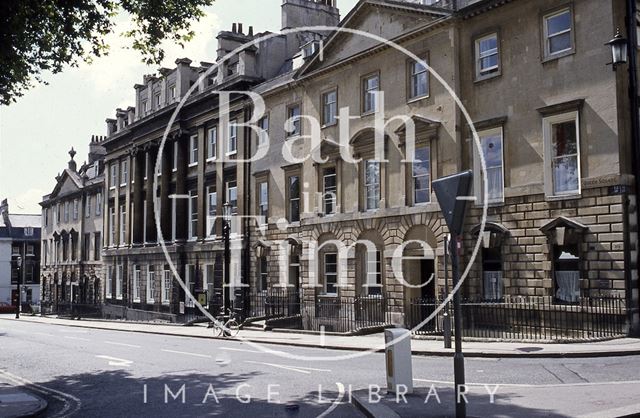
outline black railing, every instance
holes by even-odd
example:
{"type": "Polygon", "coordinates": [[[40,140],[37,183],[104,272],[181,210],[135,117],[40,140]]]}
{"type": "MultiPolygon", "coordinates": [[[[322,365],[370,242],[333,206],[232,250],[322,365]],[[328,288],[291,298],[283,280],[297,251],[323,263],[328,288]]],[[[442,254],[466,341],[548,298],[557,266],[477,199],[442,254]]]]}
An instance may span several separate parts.
{"type": "Polygon", "coordinates": [[[251,292],[246,296],[249,300],[248,309],[248,317],[255,318],[263,318],[267,319],[284,318],[299,315],[301,311],[301,292],[295,288],[272,288],[268,290],[260,292],[251,292]]]}
{"type": "Polygon", "coordinates": [[[302,304],[302,313],[303,325],[305,329],[317,331],[323,330],[330,332],[354,332],[363,329],[388,325],[388,300],[385,296],[374,296],[350,297],[316,296],[311,300],[305,299],[302,304]]]}
{"type": "Polygon", "coordinates": [[[86,304],[63,302],[56,303],[54,302],[41,302],[41,313],[44,315],[56,315],[77,318],[83,317],[88,318],[98,318],[102,316],[102,310],[100,305],[96,304],[86,304]]]}
{"type": "MultiPolygon", "coordinates": [[[[608,297],[597,297],[581,298],[576,304],[560,304],[552,297],[511,297],[501,301],[462,300],[463,336],[471,338],[486,338],[524,340],[547,340],[592,339],[620,336],[626,334],[626,307],[624,298],[608,297]]],[[[406,326],[413,330],[415,334],[430,335],[440,335],[442,331],[443,314],[447,312],[446,308],[441,310],[428,323],[419,325],[426,319],[440,306],[442,300],[418,299],[412,301],[407,308],[406,326]]],[[[448,312],[453,316],[453,309],[449,309],[448,312]]]]}

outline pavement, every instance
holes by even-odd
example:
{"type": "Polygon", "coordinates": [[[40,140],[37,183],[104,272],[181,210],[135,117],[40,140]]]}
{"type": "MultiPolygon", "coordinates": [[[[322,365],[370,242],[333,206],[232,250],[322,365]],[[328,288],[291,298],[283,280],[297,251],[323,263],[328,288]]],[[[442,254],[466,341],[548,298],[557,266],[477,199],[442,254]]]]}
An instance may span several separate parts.
{"type": "MultiPolygon", "coordinates": [[[[569,343],[481,342],[463,342],[463,350],[466,358],[575,358],[640,355],[640,339],[619,338],[605,341],[569,343]]],[[[338,350],[383,352],[384,348],[382,333],[360,336],[325,335],[278,331],[267,331],[248,329],[242,329],[236,338],[242,342],[261,343],[299,347],[324,348],[338,350]]],[[[88,319],[76,320],[34,316],[22,316],[20,321],[85,328],[144,333],[161,335],[214,339],[212,330],[206,328],[206,324],[199,324],[192,326],[185,326],[173,324],[157,324],[131,323],[120,321],[92,320],[88,319]]],[[[454,350],[445,348],[442,340],[412,339],[412,354],[417,355],[452,357],[454,350]]],[[[0,319],[13,319],[12,315],[0,315],[0,319]]]]}
{"type": "Polygon", "coordinates": [[[18,418],[35,416],[45,410],[48,404],[44,399],[30,393],[19,387],[0,382],[0,418],[18,418]]]}

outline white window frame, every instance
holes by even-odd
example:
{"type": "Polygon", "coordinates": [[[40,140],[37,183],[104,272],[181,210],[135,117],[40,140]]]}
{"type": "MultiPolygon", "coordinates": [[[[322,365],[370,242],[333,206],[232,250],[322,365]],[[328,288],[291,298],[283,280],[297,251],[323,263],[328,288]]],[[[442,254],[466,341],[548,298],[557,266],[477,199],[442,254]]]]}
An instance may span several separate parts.
{"type": "Polygon", "coordinates": [[[329,216],[333,215],[337,213],[337,198],[338,194],[337,171],[337,167],[333,166],[334,167],[328,167],[322,168],[322,212],[325,216],[329,216]],[[327,179],[333,176],[335,185],[336,186],[330,187],[327,186],[327,179]],[[327,205],[329,202],[330,199],[332,203],[332,211],[330,212],[327,211],[327,205]],[[326,174],[326,170],[333,169],[333,174],[326,174]],[[331,198],[328,198],[328,194],[332,196],[331,198]]]}
{"type": "Polygon", "coordinates": [[[122,204],[121,206],[120,204],[119,223],[119,239],[118,243],[120,247],[121,246],[125,245],[126,235],[126,204],[122,204]]]}
{"type": "Polygon", "coordinates": [[[91,196],[92,195],[88,195],[86,196],[85,205],[85,218],[90,218],[91,214],[92,201],[91,196]]]}
{"type": "Polygon", "coordinates": [[[574,111],[548,116],[543,119],[544,156],[544,171],[545,191],[547,198],[558,198],[573,197],[581,195],[582,191],[581,181],[582,177],[581,169],[580,124],[579,111],[574,111]],[[577,190],[561,193],[554,193],[554,186],[553,161],[557,157],[552,155],[552,125],[575,121],[576,131],[576,151],[578,178],[577,190]]]}
{"type": "Polygon", "coordinates": [[[269,136],[269,126],[270,124],[269,115],[266,115],[260,119],[258,123],[259,130],[258,139],[258,146],[264,146],[267,144],[269,136]]]}
{"type": "Polygon", "coordinates": [[[499,74],[500,72],[500,40],[497,32],[494,32],[475,39],[475,70],[476,80],[490,78],[499,74]],[[496,48],[485,51],[481,51],[481,42],[495,37],[496,41],[496,48]],[[497,61],[496,65],[485,68],[482,68],[482,60],[491,57],[496,55],[497,61]]]}
{"type": "Polygon", "coordinates": [[[415,162],[411,163],[411,190],[413,194],[412,198],[412,202],[414,206],[425,205],[431,203],[432,179],[432,162],[431,147],[428,145],[423,145],[421,146],[416,146],[416,151],[420,148],[426,148],[428,153],[428,157],[429,173],[425,175],[417,176],[416,177],[414,168],[415,162]],[[429,180],[428,192],[428,200],[425,202],[417,202],[417,198],[416,179],[420,178],[427,176],[429,180]]]}
{"type": "Polygon", "coordinates": [[[213,238],[216,236],[215,231],[215,223],[217,211],[217,193],[216,188],[212,186],[207,186],[207,229],[206,234],[207,238],[213,238]],[[212,209],[212,200],[215,196],[215,204],[212,209]]]}
{"type": "Polygon", "coordinates": [[[302,179],[300,173],[293,173],[287,176],[287,180],[286,187],[287,187],[286,194],[288,202],[287,219],[290,223],[299,223],[302,213],[302,185],[301,183],[302,179]],[[298,197],[294,199],[291,195],[291,187],[293,178],[298,178],[298,197]],[[297,220],[293,220],[293,204],[294,200],[298,202],[298,213],[297,220]]]}
{"type": "Polygon", "coordinates": [[[325,127],[332,126],[337,124],[338,108],[338,90],[334,88],[321,94],[322,110],[322,126],[325,127]],[[334,101],[328,101],[330,95],[334,95],[334,101]]]}
{"type": "Polygon", "coordinates": [[[363,162],[363,177],[362,179],[363,183],[364,205],[365,211],[375,211],[380,209],[380,205],[382,189],[382,175],[381,170],[382,168],[380,162],[370,159],[365,159],[363,162]],[[367,183],[367,165],[370,163],[378,165],[378,179],[377,183],[371,183],[367,183]],[[375,207],[369,207],[369,189],[377,185],[377,202],[375,207]]]}
{"type": "Polygon", "coordinates": [[[110,300],[113,296],[112,287],[113,289],[113,267],[111,266],[107,266],[107,275],[106,273],[107,278],[105,286],[105,297],[110,300]]]}
{"type": "Polygon", "coordinates": [[[73,202],[73,220],[77,220],[79,216],[79,201],[78,199],[74,199],[73,202]]]}
{"type": "Polygon", "coordinates": [[[334,252],[325,252],[323,255],[323,273],[322,277],[323,283],[323,291],[324,295],[334,296],[337,295],[338,284],[339,272],[339,264],[338,253],[334,252]],[[327,256],[336,256],[335,270],[336,269],[335,273],[330,273],[330,275],[335,276],[335,282],[334,286],[335,288],[335,292],[328,292],[328,284],[327,261],[327,256]]]}
{"type": "Polygon", "coordinates": [[[116,267],[116,299],[121,300],[123,299],[123,272],[124,272],[122,264],[118,264],[116,267]]]}
{"type": "Polygon", "coordinates": [[[163,305],[170,305],[171,276],[172,272],[168,269],[164,269],[162,278],[161,287],[161,301],[163,305]]]}
{"type": "Polygon", "coordinates": [[[178,141],[174,141],[173,144],[172,166],[172,172],[177,172],[178,162],[178,141]]]}
{"type": "Polygon", "coordinates": [[[156,108],[157,109],[159,109],[160,108],[162,104],[161,99],[161,93],[158,93],[154,94],[154,100],[156,108]]]}
{"type": "Polygon", "coordinates": [[[365,281],[364,285],[368,296],[382,296],[383,278],[383,253],[380,249],[376,249],[373,256],[375,260],[371,261],[369,259],[369,251],[364,251],[364,261],[365,281]],[[371,291],[373,289],[380,289],[380,292],[371,291]],[[371,271],[372,263],[375,271],[371,271]],[[373,279],[369,278],[373,276],[373,279]]]}
{"type": "Polygon", "coordinates": [[[237,154],[238,136],[238,132],[237,119],[234,119],[229,122],[228,128],[227,149],[226,155],[229,156],[237,154]]]}
{"type": "Polygon", "coordinates": [[[96,205],[95,214],[96,216],[100,216],[102,212],[101,213],[102,207],[102,194],[100,191],[96,196],[96,205]]]}
{"type": "Polygon", "coordinates": [[[196,281],[196,276],[197,274],[196,269],[196,265],[192,264],[185,264],[185,287],[190,291],[185,293],[185,298],[184,302],[186,307],[194,307],[195,305],[194,301],[192,297],[190,297],[189,293],[195,297],[194,293],[194,289],[196,281]]]}
{"type": "Polygon", "coordinates": [[[112,162],[110,166],[110,182],[109,187],[110,185],[110,190],[112,190],[116,188],[118,181],[118,165],[112,162]]]}
{"type": "Polygon", "coordinates": [[[380,92],[380,73],[374,73],[363,77],[361,80],[361,93],[362,107],[361,111],[363,115],[366,115],[374,113],[378,110],[379,106],[379,97],[378,93],[380,92]],[[369,88],[369,81],[374,79],[376,80],[376,86],[369,88]],[[367,100],[371,96],[371,101],[367,100]],[[371,105],[369,108],[369,104],[371,105]]]}
{"type": "Polygon", "coordinates": [[[287,119],[285,125],[286,137],[291,138],[300,136],[302,133],[302,121],[301,117],[302,113],[302,105],[299,103],[294,103],[287,106],[286,111],[286,115],[287,119]],[[294,109],[298,109],[298,114],[296,115],[293,113],[294,109]]]}
{"type": "Polygon", "coordinates": [[[258,202],[258,211],[257,215],[264,218],[264,222],[261,223],[265,224],[268,222],[269,210],[269,185],[267,180],[263,180],[258,182],[257,192],[258,202]],[[264,190],[266,199],[263,201],[263,192],[264,190]],[[266,210],[264,209],[266,206],[266,210]]]}
{"type": "Polygon", "coordinates": [[[111,207],[110,209],[109,207],[109,246],[111,247],[115,246],[116,232],[116,222],[115,207],[111,207]]]}
{"type": "Polygon", "coordinates": [[[198,152],[199,154],[198,145],[198,136],[199,135],[195,134],[190,136],[189,143],[189,167],[197,166],[198,162],[198,152]]]}
{"type": "Polygon", "coordinates": [[[574,50],[574,43],[573,32],[574,26],[573,15],[573,11],[571,7],[567,7],[562,9],[551,12],[543,16],[544,50],[544,54],[545,58],[551,58],[569,53],[574,50]],[[570,27],[562,31],[550,35],[548,25],[549,19],[559,16],[568,12],[570,19],[570,27]],[[552,37],[563,35],[569,33],[570,43],[570,47],[556,52],[551,52],[551,48],[550,41],[552,37]]]}
{"type": "Polygon", "coordinates": [[[147,266],[146,289],[146,302],[149,303],[154,303],[153,288],[153,287],[155,283],[155,272],[153,266],[149,265],[147,266]]]}
{"type": "Polygon", "coordinates": [[[197,238],[198,212],[198,208],[197,204],[198,200],[198,195],[196,190],[189,191],[188,208],[189,223],[188,230],[188,234],[189,240],[196,240],[197,238]]]}
{"type": "MultiPolygon", "coordinates": [[[[427,67],[423,66],[420,61],[411,60],[409,63],[409,69],[408,73],[409,79],[409,101],[413,101],[429,97],[430,90],[429,81],[429,72],[427,67]],[[417,88],[419,81],[420,77],[423,73],[425,76],[425,93],[421,94],[417,94],[417,88]]],[[[423,61],[426,63],[426,59],[423,61]]]]}
{"type": "MultiPolygon", "coordinates": [[[[481,144],[484,139],[496,136],[500,137],[502,153],[501,158],[501,167],[502,189],[500,198],[488,199],[487,204],[499,204],[504,203],[505,193],[505,158],[504,147],[505,143],[504,138],[504,130],[502,126],[478,131],[477,133],[481,144]]],[[[474,189],[477,204],[482,204],[484,201],[484,190],[483,181],[484,177],[482,171],[480,155],[476,144],[472,139],[473,147],[474,169],[474,189]]]]}
{"type": "Polygon", "coordinates": [[[141,274],[141,270],[139,265],[134,265],[133,268],[132,282],[133,298],[133,302],[139,303],[141,301],[140,296],[140,288],[141,280],[140,282],[141,274]]]}
{"type": "Polygon", "coordinates": [[[120,166],[120,172],[121,176],[120,181],[120,187],[123,187],[127,185],[128,181],[128,160],[124,159],[126,160],[121,161],[120,166]]]}
{"type": "Polygon", "coordinates": [[[207,132],[207,161],[212,161],[216,160],[217,156],[218,134],[218,130],[217,126],[210,128],[207,132]]]}
{"type": "Polygon", "coordinates": [[[176,241],[177,223],[177,200],[178,199],[175,198],[171,199],[171,241],[174,242],[176,241]]]}
{"type": "Polygon", "coordinates": [[[168,88],[169,92],[169,96],[170,102],[172,102],[176,100],[177,94],[176,86],[175,84],[171,84],[168,88]]]}

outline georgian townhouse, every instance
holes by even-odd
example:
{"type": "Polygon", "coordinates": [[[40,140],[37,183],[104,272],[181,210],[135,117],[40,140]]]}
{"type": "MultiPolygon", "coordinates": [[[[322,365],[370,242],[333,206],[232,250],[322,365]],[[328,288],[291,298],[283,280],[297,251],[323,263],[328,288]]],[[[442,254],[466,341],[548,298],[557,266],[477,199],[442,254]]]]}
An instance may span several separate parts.
{"type": "MultiPolygon", "coordinates": [[[[193,301],[174,279],[174,270],[202,305],[215,313],[227,298],[233,300],[236,296],[223,288],[224,273],[223,210],[227,203],[232,213],[230,281],[247,284],[250,273],[248,240],[252,213],[248,210],[250,165],[242,161],[252,154],[249,138],[250,128],[242,125],[252,117],[253,103],[248,96],[237,92],[250,90],[252,86],[281,76],[290,70],[303,45],[322,38],[322,34],[307,32],[288,34],[254,33],[252,26],[247,30],[239,23],[218,34],[218,55],[215,65],[204,61],[195,67],[189,59],[178,59],[174,69],[160,69],[159,74],[145,76],[142,84],[136,86],[136,107],[116,111],[116,119],[107,119],[108,135],[104,145],[107,150],[104,210],[105,239],[104,258],[106,276],[104,313],[108,316],[144,319],[159,318],[172,321],[185,321],[200,315],[193,301]],[[229,110],[223,112],[220,91],[236,92],[229,95],[229,110]],[[182,101],[182,105],[171,127],[170,118],[182,101]],[[161,242],[165,245],[171,263],[166,258],[161,242]],[[169,133],[166,141],[162,141],[166,129],[169,133]],[[239,48],[229,59],[225,56],[239,48]]],[[[282,6],[282,28],[287,29],[308,25],[337,25],[339,14],[332,1],[286,0],[282,6]]]]}
{"type": "Polygon", "coordinates": [[[41,276],[43,312],[61,312],[64,306],[74,304],[95,306],[102,302],[103,273],[101,255],[103,244],[103,221],[104,150],[102,143],[105,138],[101,136],[93,136],[89,145],[88,160],[78,168],[73,147],[69,153],[71,158],[66,169],[56,177],[56,184],[51,193],[45,196],[40,204],[42,208],[41,276]]]}
{"type": "MultiPolygon", "coordinates": [[[[265,219],[266,234],[252,234],[251,289],[257,295],[286,286],[303,291],[301,324],[305,328],[343,331],[356,329],[359,320],[381,316],[375,323],[414,323],[408,314],[417,299],[434,299],[446,292],[443,267],[444,239],[448,233],[430,185],[435,179],[466,170],[474,171],[473,194],[461,247],[464,271],[478,239],[482,244],[463,287],[465,297],[487,301],[536,296],[552,309],[601,296],[623,298],[629,317],[637,324],[638,286],[635,261],[637,240],[626,72],[612,72],[610,49],[604,45],[624,23],[624,2],[584,0],[562,2],[542,0],[431,2],[362,0],[340,24],[342,28],[367,32],[393,41],[427,62],[461,99],[480,137],[476,147],[467,119],[443,84],[418,62],[390,46],[354,33],[334,33],[289,74],[255,87],[265,98],[268,112],[262,124],[271,140],[268,157],[252,164],[251,211],[265,219]],[[383,106],[385,127],[383,143],[386,161],[375,161],[375,112],[383,106]],[[407,116],[415,130],[415,161],[407,164],[407,123],[397,116],[407,116]],[[292,163],[281,156],[285,144],[305,160],[292,163]],[[479,237],[483,199],[489,204],[486,228],[479,237]],[[309,138],[317,128],[323,143],[317,151],[309,138]],[[398,248],[406,258],[396,270],[391,263],[398,248]],[[432,251],[402,244],[411,240],[425,241],[432,251]],[[342,153],[344,145],[358,162],[346,161],[342,153]],[[307,157],[316,151],[327,160],[319,162],[307,157]],[[345,304],[354,305],[347,317],[340,316],[345,304]],[[486,172],[480,172],[480,152],[486,161],[486,172]],[[489,194],[482,195],[484,173],[489,194]],[[384,92],[384,100],[376,101],[376,92],[384,92]],[[363,240],[375,244],[368,252],[363,240]],[[346,246],[348,257],[339,257],[346,246]],[[350,124],[340,130],[348,116],[350,124]],[[347,284],[338,281],[343,274],[347,284]]],[[[432,307],[418,312],[422,320],[432,311],[432,307]]],[[[263,139],[257,134],[253,141],[257,147],[263,139]]]]}

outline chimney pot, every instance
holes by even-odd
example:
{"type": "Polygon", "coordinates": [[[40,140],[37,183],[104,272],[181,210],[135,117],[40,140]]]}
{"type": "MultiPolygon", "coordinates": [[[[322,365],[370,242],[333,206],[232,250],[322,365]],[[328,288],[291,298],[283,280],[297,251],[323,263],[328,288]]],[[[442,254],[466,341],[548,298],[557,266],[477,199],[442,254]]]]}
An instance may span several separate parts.
{"type": "Polygon", "coordinates": [[[238,23],[238,33],[243,34],[244,34],[243,31],[243,23],[238,23]]]}
{"type": "Polygon", "coordinates": [[[249,26],[248,35],[248,36],[253,37],[254,35],[254,30],[253,26],[249,26]]]}
{"type": "Polygon", "coordinates": [[[234,23],[232,25],[232,31],[233,33],[237,33],[237,25],[238,24],[234,23]]]}

